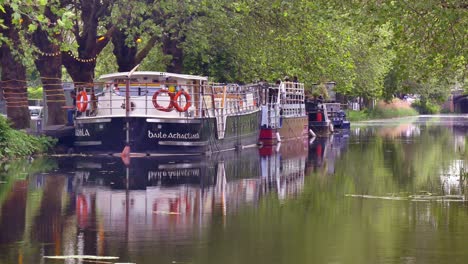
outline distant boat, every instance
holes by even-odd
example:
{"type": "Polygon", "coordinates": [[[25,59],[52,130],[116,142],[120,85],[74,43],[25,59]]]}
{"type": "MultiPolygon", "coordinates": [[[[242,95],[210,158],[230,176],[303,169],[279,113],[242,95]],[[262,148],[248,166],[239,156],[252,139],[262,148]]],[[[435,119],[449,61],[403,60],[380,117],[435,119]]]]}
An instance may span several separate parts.
{"type": "Polygon", "coordinates": [[[208,77],[162,72],[135,71],[137,72],[122,72],[103,75],[99,79],[103,84],[76,86],[76,103],[77,113],[75,119],[75,149],[79,152],[94,152],[119,153],[128,145],[127,152],[155,155],[203,154],[223,151],[255,145],[258,140],[260,116],[259,96],[257,87],[232,84],[220,84],[208,83],[208,77]]]}
{"type": "Polygon", "coordinates": [[[340,103],[323,103],[322,105],[326,110],[328,117],[333,125],[334,130],[335,129],[350,129],[350,123],[346,118],[346,114],[344,110],[342,108],[340,103]]]}
{"type": "Polygon", "coordinates": [[[307,114],[309,118],[309,127],[316,135],[323,136],[329,135],[331,133],[336,129],[350,129],[350,122],[346,118],[346,114],[342,109],[340,103],[323,103],[316,100],[306,100],[306,108],[307,114]]]}
{"type": "Polygon", "coordinates": [[[295,82],[282,82],[278,84],[266,84],[261,86],[261,103],[262,115],[261,122],[260,141],[266,144],[275,144],[280,141],[307,137],[308,128],[304,100],[304,84],[295,82]]]}

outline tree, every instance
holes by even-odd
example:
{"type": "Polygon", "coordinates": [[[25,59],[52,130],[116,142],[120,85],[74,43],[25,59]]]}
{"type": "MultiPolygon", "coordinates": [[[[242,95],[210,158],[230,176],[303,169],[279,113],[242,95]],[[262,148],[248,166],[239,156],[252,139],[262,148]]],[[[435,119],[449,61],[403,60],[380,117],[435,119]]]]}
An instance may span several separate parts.
{"type": "Polygon", "coordinates": [[[14,128],[28,128],[30,125],[30,117],[28,108],[26,78],[26,70],[20,56],[22,53],[22,47],[19,32],[14,24],[12,15],[15,12],[11,6],[5,5],[0,13],[0,18],[3,22],[3,26],[0,28],[1,44],[0,53],[2,89],[7,103],[7,114],[12,122],[14,128]]]}
{"type": "Polygon", "coordinates": [[[61,69],[62,65],[61,55],[59,43],[61,43],[62,37],[59,30],[55,25],[57,25],[60,18],[57,13],[52,12],[50,5],[44,8],[44,16],[47,20],[47,24],[40,24],[32,34],[32,41],[39,50],[39,54],[35,59],[35,64],[40,74],[47,105],[47,125],[60,125],[66,123],[66,117],[64,108],[65,104],[65,97],[62,85],[62,73],[61,69]]]}
{"type": "Polygon", "coordinates": [[[468,8],[464,0],[443,1],[439,0],[419,1],[386,1],[373,1],[337,2],[336,6],[342,11],[353,15],[355,24],[363,24],[369,26],[377,26],[388,25],[393,35],[393,39],[389,47],[394,51],[396,56],[392,67],[391,76],[387,76],[387,81],[392,80],[391,90],[398,92],[426,93],[420,89],[436,89],[446,86],[440,91],[447,93],[449,87],[455,83],[466,84],[468,69],[468,48],[466,40],[467,36],[466,28],[468,28],[468,8]],[[422,84],[413,86],[407,84],[422,84]]]}
{"type": "Polygon", "coordinates": [[[203,3],[199,1],[121,1],[118,6],[125,6],[128,8],[114,8],[113,17],[113,25],[119,29],[112,33],[112,42],[114,46],[113,52],[116,57],[119,71],[128,71],[138,64],[142,62],[154,47],[161,47],[161,52],[165,55],[164,65],[167,71],[179,73],[184,72],[184,53],[183,44],[186,38],[186,29],[188,25],[199,17],[205,15],[203,3]]]}
{"type": "Polygon", "coordinates": [[[106,25],[106,18],[110,13],[110,8],[113,1],[97,1],[87,0],[79,1],[75,0],[68,6],[76,15],[73,19],[73,26],[70,35],[67,35],[68,43],[75,42],[77,50],[75,54],[70,48],[62,52],[62,64],[66,67],[67,71],[75,83],[91,83],[94,78],[94,72],[96,64],[96,58],[108,43],[115,27],[111,27],[107,30],[99,31],[106,25]]]}

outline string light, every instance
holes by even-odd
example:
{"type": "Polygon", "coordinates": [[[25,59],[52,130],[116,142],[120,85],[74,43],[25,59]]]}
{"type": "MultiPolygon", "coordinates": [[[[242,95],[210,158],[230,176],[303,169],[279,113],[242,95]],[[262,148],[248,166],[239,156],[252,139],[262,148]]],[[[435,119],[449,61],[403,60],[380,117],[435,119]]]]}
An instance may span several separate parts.
{"type": "MultiPolygon", "coordinates": [[[[75,59],[77,61],[85,63],[88,63],[96,61],[97,57],[96,55],[96,57],[84,59],[74,55],[71,51],[67,51],[68,55],[75,59]]],[[[43,52],[39,50],[38,53],[43,56],[50,57],[59,56],[61,55],[61,51],[55,52],[53,53],[49,53],[43,52]]]]}
{"type": "Polygon", "coordinates": [[[80,62],[82,62],[86,63],[96,61],[97,57],[84,59],[80,58],[79,57],[74,55],[71,51],[68,51],[69,56],[70,56],[76,60],[80,62]]]}
{"type": "Polygon", "coordinates": [[[46,53],[39,50],[38,53],[39,51],[40,55],[49,57],[58,56],[62,53],[60,51],[53,53],[46,53]]]}
{"type": "Polygon", "coordinates": [[[80,58],[79,57],[74,55],[71,51],[68,51],[69,56],[70,56],[76,60],[80,62],[82,62],[87,63],[96,61],[97,57],[84,59],[80,58]]]}

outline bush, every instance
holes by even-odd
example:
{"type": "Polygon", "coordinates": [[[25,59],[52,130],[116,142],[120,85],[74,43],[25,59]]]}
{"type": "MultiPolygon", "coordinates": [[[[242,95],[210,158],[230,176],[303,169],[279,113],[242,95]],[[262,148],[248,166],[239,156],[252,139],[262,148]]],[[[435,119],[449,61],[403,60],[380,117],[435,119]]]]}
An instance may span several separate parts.
{"type": "Polygon", "coordinates": [[[369,116],[367,109],[360,111],[346,110],[347,119],[350,121],[361,121],[370,119],[369,116]]]}
{"type": "Polygon", "coordinates": [[[437,105],[430,102],[418,100],[414,102],[413,101],[412,107],[416,109],[420,114],[436,114],[440,112],[440,106],[437,105]]]}
{"type": "Polygon", "coordinates": [[[46,152],[54,146],[56,142],[56,140],[49,137],[42,136],[38,137],[30,135],[22,131],[16,130],[10,127],[9,123],[4,117],[0,116],[0,158],[11,158],[31,155],[33,154],[42,153],[46,152]]]}

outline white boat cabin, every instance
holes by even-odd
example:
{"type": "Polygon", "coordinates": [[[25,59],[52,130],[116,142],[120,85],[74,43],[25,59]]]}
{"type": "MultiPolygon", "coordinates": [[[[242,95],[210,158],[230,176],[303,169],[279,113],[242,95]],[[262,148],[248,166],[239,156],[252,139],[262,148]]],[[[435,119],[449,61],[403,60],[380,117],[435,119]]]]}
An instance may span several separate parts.
{"type": "Polygon", "coordinates": [[[218,116],[220,109],[226,115],[245,113],[257,110],[258,91],[253,87],[241,86],[234,84],[220,84],[208,83],[208,78],[203,76],[169,73],[163,72],[136,71],[128,78],[128,72],[124,72],[102,75],[99,79],[102,83],[89,85],[76,86],[76,105],[78,113],[77,118],[117,116],[147,117],[145,116],[170,118],[191,117],[211,117],[218,116]],[[127,95],[129,99],[129,105],[126,104],[127,95]]]}

